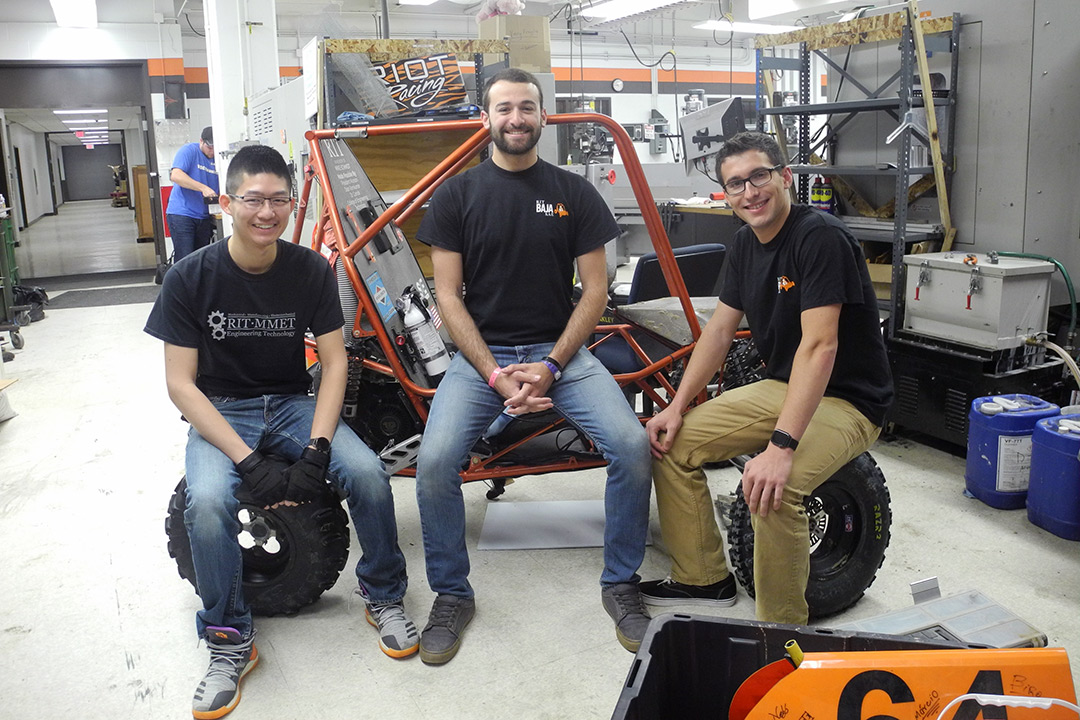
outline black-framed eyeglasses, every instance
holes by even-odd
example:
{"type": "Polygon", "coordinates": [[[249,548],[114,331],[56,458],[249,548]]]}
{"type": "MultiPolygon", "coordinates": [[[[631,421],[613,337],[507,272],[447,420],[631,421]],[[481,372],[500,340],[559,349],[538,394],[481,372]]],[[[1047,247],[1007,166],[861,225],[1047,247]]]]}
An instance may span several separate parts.
{"type": "Polygon", "coordinates": [[[244,204],[248,209],[257,211],[262,208],[264,203],[269,203],[273,209],[283,209],[289,206],[293,202],[293,197],[265,197],[250,195],[239,195],[227,193],[229,197],[244,204]]]}
{"type": "Polygon", "coordinates": [[[721,184],[724,190],[727,195],[737,195],[741,194],[745,191],[747,182],[758,188],[765,186],[771,179],[772,173],[781,169],[783,165],[779,164],[775,166],[756,170],[747,179],[739,178],[733,178],[726,182],[721,184]]]}

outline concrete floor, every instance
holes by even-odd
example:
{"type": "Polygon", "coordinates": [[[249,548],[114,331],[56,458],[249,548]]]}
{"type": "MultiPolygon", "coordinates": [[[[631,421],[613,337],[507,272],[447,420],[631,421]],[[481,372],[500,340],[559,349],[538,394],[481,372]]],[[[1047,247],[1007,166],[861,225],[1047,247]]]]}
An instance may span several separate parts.
{"type": "Polygon", "coordinates": [[[110,199],[68,202],[63,204],[56,215],[41,217],[20,233],[20,246],[15,249],[15,257],[21,278],[38,278],[152,268],[157,267],[153,242],[137,243],[138,232],[133,209],[126,207],[112,207],[110,199]]]}
{"type": "MultiPolygon", "coordinates": [[[[191,695],[206,666],[207,653],[195,637],[193,619],[198,600],[167,554],[163,523],[169,498],[182,473],[185,426],[165,394],[161,343],[141,331],[151,305],[143,304],[47,310],[47,318],[22,330],[27,344],[2,370],[19,381],[4,392],[18,416],[0,424],[0,565],[5,571],[0,603],[0,693],[3,718],[188,718],[191,695]]],[[[465,488],[477,615],[455,660],[440,668],[425,667],[416,657],[397,662],[383,655],[353,593],[357,544],[339,581],[321,600],[295,617],[258,619],[261,664],[244,684],[244,699],[230,718],[339,718],[349,716],[393,718],[610,718],[634,658],[616,642],[612,624],[599,604],[600,550],[476,551],[487,504],[482,483],[465,488]]],[[[1070,653],[1074,682],[1080,684],[1080,544],[1060,539],[1028,523],[1024,511],[997,511],[963,495],[963,458],[901,437],[879,442],[872,451],[889,482],[894,517],[891,546],[875,583],[855,607],[828,622],[834,625],[910,606],[909,582],[937,575],[946,594],[976,588],[1029,622],[1070,653]]],[[[433,598],[426,584],[413,480],[393,479],[402,547],[412,572],[407,608],[421,624],[433,598]]],[[[523,478],[511,486],[501,502],[601,498],[604,474],[597,470],[523,478]]],[[[669,570],[653,511],[653,538],[641,572],[645,578],[661,577],[669,570]]],[[[55,297],[68,287],[99,287],[131,280],[127,275],[52,282],[45,288],[55,297]]],[[[730,493],[738,481],[733,470],[720,470],[709,477],[717,493],[730,493]]],[[[752,619],[754,603],[740,591],[739,603],[717,615],[752,619]]],[[[95,239],[84,232],[81,251],[93,256],[95,239]]],[[[35,267],[62,267],[38,255],[35,267]]]]}

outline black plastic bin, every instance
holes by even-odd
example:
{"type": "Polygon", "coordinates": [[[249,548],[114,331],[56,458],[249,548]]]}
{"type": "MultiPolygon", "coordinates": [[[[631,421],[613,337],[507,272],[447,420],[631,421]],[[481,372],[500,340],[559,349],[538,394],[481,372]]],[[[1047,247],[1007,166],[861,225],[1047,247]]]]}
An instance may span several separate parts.
{"type": "Polygon", "coordinates": [[[936,643],[898,636],[840,631],[818,628],[684,614],[665,614],[653,619],[632,665],[614,713],[613,720],[703,719],[726,720],[734,692],[754,671],[785,656],[784,644],[794,638],[804,652],[874,651],[945,649],[967,646],[936,643]]]}

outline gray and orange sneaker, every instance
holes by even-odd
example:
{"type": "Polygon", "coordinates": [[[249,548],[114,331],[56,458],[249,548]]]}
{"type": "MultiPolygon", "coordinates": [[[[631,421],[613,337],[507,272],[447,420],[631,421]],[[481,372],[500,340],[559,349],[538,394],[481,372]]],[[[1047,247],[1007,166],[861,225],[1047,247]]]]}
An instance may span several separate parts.
{"type": "Polygon", "coordinates": [[[210,652],[210,663],[205,676],[196,689],[193,702],[193,717],[199,720],[212,720],[223,717],[234,709],[241,699],[240,682],[258,664],[258,653],[253,643],[255,631],[245,640],[235,628],[210,626],[206,628],[205,639],[210,652]]]}
{"type": "Polygon", "coordinates": [[[414,655],[419,649],[420,634],[414,623],[406,614],[402,601],[391,603],[374,603],[369,601],[363,588],[357,588],[356,593],[365,600],[365,617],[368,623],[380,631],[379,648],[388,656],[399,659],[414,655]]]}

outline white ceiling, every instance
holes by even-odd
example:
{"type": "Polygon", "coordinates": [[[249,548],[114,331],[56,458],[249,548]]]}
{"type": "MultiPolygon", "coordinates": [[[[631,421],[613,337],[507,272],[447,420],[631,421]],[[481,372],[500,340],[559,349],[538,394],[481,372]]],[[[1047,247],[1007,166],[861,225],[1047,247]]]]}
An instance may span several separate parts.
{"type": "MultiPolygon", "coordinates": [[[[372,27],[375,19],[381,17],[383,0],[278,0],[276,7],[279,35],[322,33],[329,23],[335,27],[372,27]]],[[[187,40],[194,40],[203,34],[203,0],[97,0],[99,23],[176,23],[187,40]]],[[[478,0],[438,0],[431,6],[399,6],[396,0],[386,0],[392,37],[396,23],[416,28],[416,21],[424,20],[438,28],[440,19],[457,18],[472,20],[483,4],[478,0]]],[[[738,19],[746,19],[748,3],[763,0],[683,0],[673,12],[680,25],[718,17],[720,10],[731,13],[738,19]]],[[[55,22],[50,5],[46,0],[14,2],[2,0],[0,4],[0,22],[55,22]]],[[[67,129],[62,120],[49,109],[6,109],[8,119],[39,133],[65,133],[67,129]]],[[[578,8],[589,0],[526,0],[525,14],[556,16],[551,27],[564,26],[567,6],[578,8]]],[[[138,108],[119,107],[108,109],[109,130],[138,129],[141,119],[138,108]]],[[[768,0],[802,6],[827,5],[840,0],[768,0]]],[[[78,144],[80,140],[69,133],[49,137],[60,144],[78,144]]],[[[109,141],[119,142],[119,132],[112,132],[109,141]]],[[[601,33],[617,31],[605,25],[601,27],[601,33]]],[[[663,11],[668,18],[672,17],[672,9],[663,11]]]]}
{"type": "MultiPolygon", "coordinates": [[[[86,115],[55,115],[51,109],[4,109],[5,115],[8,121],[17,123],[36,133],[55,133],[48,136],[49,140],[61,145],[77,145],[83,142],[71,132],[63,121],[67,120],[91,118],[107,118],[108,123],[92,123],[110,129],[109,143],[119,143],[121,136],[120,130],[136,130],[141,128],[140,108],[124,107],[107,108],[108,114],[86,115]]],[[[91,127],[90,123],[76,125],[76,127],[91,127]]]]}

